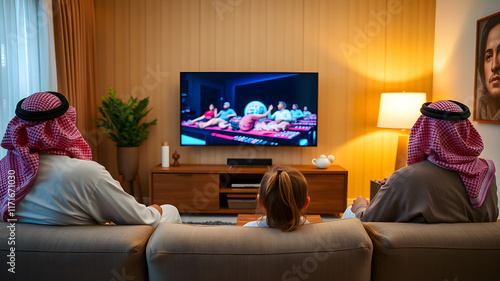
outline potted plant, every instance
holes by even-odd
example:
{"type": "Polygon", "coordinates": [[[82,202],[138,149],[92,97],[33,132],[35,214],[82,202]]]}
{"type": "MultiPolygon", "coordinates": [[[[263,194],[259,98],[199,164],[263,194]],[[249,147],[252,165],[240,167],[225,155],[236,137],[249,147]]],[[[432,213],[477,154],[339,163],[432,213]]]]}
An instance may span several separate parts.
{"type": "Polygon", "coordinates": [[[150,122],[140,123],[141,119],[145,117],[152,109],[146,110],[149,103],[149,97],[140,100],[131,96],[127,103],[116,97],[115,89],[110,88],[108,93],[110,97],[102,97],[102,106],[97,108],[103,118],[97,118],[98,127],[103,128],[103,133],[107,135],[117,146],[117,160],[119,174],[123,176],[123,180],[133,181],[138,171],[139,159],[139,147],[147,138],[149,133],[148,128],[156,124],[157,119],[150,122]]]}

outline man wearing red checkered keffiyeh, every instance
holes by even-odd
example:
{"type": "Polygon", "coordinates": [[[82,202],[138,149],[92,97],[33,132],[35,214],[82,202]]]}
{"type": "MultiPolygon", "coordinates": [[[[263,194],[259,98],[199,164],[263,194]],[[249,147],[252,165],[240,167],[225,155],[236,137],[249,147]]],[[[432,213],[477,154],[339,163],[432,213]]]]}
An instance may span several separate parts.
{"type": "Polygon", "coordinates": [[[411,129],[408,150],[407,166],[393,173],[386,183],[379,191],[370,204],[363,198],[359,198],[354,201],[352,209],[356,216],[364,221],[426,222],[430,223],[449,222],[479,222],[496,221],[498,217],[498,201],[494,161],[478,158],[484,147],[481,137],[468,119],[470,112],[468,107],[461,103],[454,101],[443,100],[432,103],[425,103],[421,109],[422,114],[411,129]]]}
{"type": "Polygon", "coordinates": [[[31,121],[27,121],[15,116],[9,123],[4,137],[1,143],[2,147],[8,150],[6,155],[0,162],[1,177],[0,188],[1,211],[3,220],[8,221],[8,205],[13,206],[27,194],[33,183],[38,170],[40,154],[61,155],[66,155],[70,157],[85,160],[91,160],[92,156],[90,148],[76,127],[76,110],[66,102],[65,105],[54,93],[42,92],[30,96],[20,103],[21,110],[39,112],[59,109],[62,114],[56,118],[46,120],[42,117],[31,121]],[[14,200],[9,200],[9,196],[15,196],[14,200]],[[9,191],[9,174],[11,182],[9,191]]]}
{"type": "Polygon", "coordinates": [[[181,222],[178,210],[172,205],[152,205],[147,207],[137,202],[134,197],[126,193],[118,182],[114,180],[104,167],[93,161],[90,148],[76,127],[76,112],[63,95],[56,92],[40,92],[20,101],[16,108],[16,116],[9,123],[1,145],[8,153],[0,162],[0,204],[3,222],[24,222],[42,224],[65,225],[102,224],[112,221],[117,224],[146,224],[154,226],[161,222],[181,222]]]}
{"type": "MultiPolygon", "coordinates": [[[[468,119],[462,120],[446,120],[434,118],[422,115],[413,127],[411,131],[408,150],[407,164],[411,165],[426,159],[438,166],[458,172],[464,184],[473,208],[476,209],[481,206],[491,182],[495,175],[495,168],[493,161],[484,159],[478,157],[484,148],[481,136],[479,134],[468,119]]],[[[445,100],[432,103],[429,105],[427,110],[434,110],[447,112],[449,115],[452,112],[463,112],[463,110],[458,104],[445,100]]]]}

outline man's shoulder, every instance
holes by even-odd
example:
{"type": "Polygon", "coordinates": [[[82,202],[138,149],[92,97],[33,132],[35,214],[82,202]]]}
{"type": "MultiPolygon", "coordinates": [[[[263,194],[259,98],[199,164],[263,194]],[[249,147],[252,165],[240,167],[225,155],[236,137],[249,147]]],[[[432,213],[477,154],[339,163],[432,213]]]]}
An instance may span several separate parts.
{"type": "Polygon", "coordinates": [[[40,155],[40,165],[50,167],[58,172],[62,173],[66,173],[72,171],[77,171],[77,175],[92,175],[94,176],[106,169],[102,165],[94,161],[88,160],[83,160],[66,156],[56,155],[40,155]]]}
{"type": "Polygon", "coordinates": [[[425,160],[402,168],[394,172],[390,177],[391,183],[397,182],[402,183],[400,182],[406,181],[406,186],[408,187],[415,184],[417,185],[421,183],[431,181],[431,182],[435,181],[436,177],[443,179],[456,179],[460,180],[459,174],[452,170],[446,169],[434,164],[428,160],[425,160]]]}

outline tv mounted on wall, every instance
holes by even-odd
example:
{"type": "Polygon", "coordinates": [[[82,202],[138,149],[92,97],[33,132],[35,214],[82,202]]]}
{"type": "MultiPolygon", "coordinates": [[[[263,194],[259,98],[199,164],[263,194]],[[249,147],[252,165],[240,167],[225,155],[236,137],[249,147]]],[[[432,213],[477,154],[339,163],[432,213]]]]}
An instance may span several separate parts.
{"type": "Polygon", "coordinates": [[[302,72],[280,72],[180,72],[181,146],[252,145],[281,146],[317,146],[318,94],[318,73],[302,72]],[[271,104],[273,108],[267,115],[271,104]]]}

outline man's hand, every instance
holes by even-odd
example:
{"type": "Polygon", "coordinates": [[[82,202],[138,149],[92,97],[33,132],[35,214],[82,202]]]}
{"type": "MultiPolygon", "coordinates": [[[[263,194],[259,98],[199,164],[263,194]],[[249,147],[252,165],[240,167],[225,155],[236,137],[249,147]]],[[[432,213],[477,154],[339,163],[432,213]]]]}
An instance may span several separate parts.
{"type": "Polygon", "coordinates": [[[387,177],[381,180],[375,180],[375,182],[380,183],[378,184],[385,185],[386,184],[389,178],[387,177]]]}
{"type": "Polygon", "coordinates": [[[162,209],[159,205],[155,204],[151,205],[147,207],[153,207],[159,211],[161,216],[162,214],[162,209]]]}
{"type": "Polygon", "coordinates": [[[351,209],[354,212],[356,212],[357,208],[361,205],[363,205],[368,206],[369,202],[368,200],[361,196],[359,197],[353,201],[353,203],[351,209]]]}

